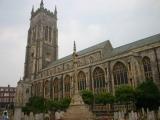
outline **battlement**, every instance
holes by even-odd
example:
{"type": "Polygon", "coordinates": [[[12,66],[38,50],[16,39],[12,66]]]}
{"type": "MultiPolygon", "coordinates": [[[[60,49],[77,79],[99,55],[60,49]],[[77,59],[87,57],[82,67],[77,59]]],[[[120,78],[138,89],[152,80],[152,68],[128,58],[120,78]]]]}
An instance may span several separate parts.
{"type": "Polygon", "coordinates": [[[38,13],[43,12],[48,15],[52,17],[57,17],[54,13],[49,10],[48,10],[45,8],[39,8],[34,12],[32,13],[31,18],[31,19],[37,15],[38,13]]]}
{"type": "Polygon", "coordinates": [[[40,8],[39,8],[35,11],[34,12],[34,7],[32,8],[31,15],[31,19],[41,12],[42,12],[49,16],[54,17],[57,19],[57,11],[56,6],[54,12],[51,11],[45,8],[44,9],[44,5],[43,0],[42,0],[40,4],[40,8]]]}

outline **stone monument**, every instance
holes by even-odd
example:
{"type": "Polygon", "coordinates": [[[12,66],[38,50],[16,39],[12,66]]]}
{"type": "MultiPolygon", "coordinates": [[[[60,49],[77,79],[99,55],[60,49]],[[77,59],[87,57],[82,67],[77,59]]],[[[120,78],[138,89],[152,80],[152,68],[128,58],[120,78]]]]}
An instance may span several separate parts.
{"type": "Polygon", "coordinates": [[[23,119],[22,107],[24,107],[28,100],[31,95],[31,83],[30,85],[29,81],[25,80],[22,80],[20,79],[17,85],[16,90],[15,101],[14,116],[14,120],[21,120],[22,117],[23,119]]]}
{"type": "Polygon", "coordinates": [[[63,119],[66,120],[94,120],[94,116],[92,112],[90,111],[89,110],[88,106],[85,105],[81,96],[79,93],[78,88],[77,73],[77,60],[78,54],[76,52],[76,45],[74,41],[74,48],[73,57],[74,73],[74,88],[73,92],[74,91],[71,101],[70,105],[66,112],[65,111],[63,119]]]}

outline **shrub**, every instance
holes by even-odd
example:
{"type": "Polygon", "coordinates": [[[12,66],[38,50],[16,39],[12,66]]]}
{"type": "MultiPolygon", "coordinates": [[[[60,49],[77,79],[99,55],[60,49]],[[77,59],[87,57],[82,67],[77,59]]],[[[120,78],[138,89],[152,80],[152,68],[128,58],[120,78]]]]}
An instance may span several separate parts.
{"type": "Polygon", "coordinates": [[[84,102],[84,103],[89,105],[93,104],[94,96],[92,92],[93,91],[85,90],[81,92],[82,98],[84,102]]]}
{"type": "Polygon", "coordinates": [[[142,108],[142,107],[146,109],[149,108],[150,110],[157,109],[158,109],[158,107],[160,104],[160,92],[158,88],[154,82],[150,80],[148,80],[139,85],[136,89],[136,104],[137,108],[142,108]]]}
{"type": "Polygon", "coordinates": [[[115,92],[115,96],[116,102],[123,103],[121,104],[126,104],[130,102],[134,102],[135,100],[135,92],[133,88],[129,86],[125,85],[118,87],[115,92]]]}
{"type": "Polygon", "coordinates": [[[104,105],[108,104],[112,104],[114,101],[114,96],[110,93],[100,93],[102,94],[95,95],[95,100],[96,104],[104,104],[104,105]]]}

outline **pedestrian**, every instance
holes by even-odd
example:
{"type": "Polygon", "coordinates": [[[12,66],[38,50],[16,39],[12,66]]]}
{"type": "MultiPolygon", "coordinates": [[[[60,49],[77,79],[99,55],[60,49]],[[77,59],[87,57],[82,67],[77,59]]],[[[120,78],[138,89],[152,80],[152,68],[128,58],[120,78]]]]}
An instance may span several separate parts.
{"type": "Polygon", "coordinates": [[[2,120],[9,120],[8,116],[8,112],[6,111],[4,111],[2,116],[2,120]]]}
{"type": "Polygon", "coordinates": [[[61,120],[61,115],[60,110],[57,110],[55,113],[55,120],[61,120]]]}

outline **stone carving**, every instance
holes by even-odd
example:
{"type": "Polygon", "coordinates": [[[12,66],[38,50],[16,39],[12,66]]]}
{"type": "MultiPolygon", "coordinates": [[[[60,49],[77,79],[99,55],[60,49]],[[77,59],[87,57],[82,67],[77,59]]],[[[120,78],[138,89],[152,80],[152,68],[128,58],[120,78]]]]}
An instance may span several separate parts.
{"type": "Polygon", "coordinates": [[[24,98],[23,93],[23,85],[20,83],[21,81],[18,83],[18,85],[16,89],[16,105],[19,106],[23,105],[23,96],[24,98]]]}

